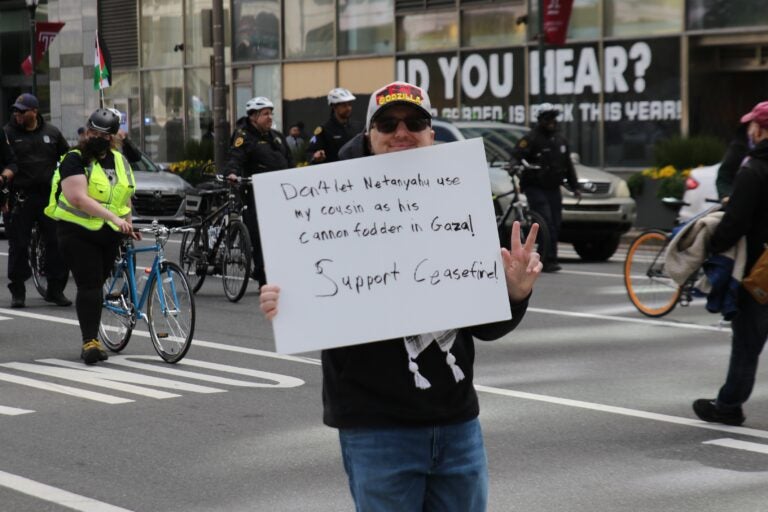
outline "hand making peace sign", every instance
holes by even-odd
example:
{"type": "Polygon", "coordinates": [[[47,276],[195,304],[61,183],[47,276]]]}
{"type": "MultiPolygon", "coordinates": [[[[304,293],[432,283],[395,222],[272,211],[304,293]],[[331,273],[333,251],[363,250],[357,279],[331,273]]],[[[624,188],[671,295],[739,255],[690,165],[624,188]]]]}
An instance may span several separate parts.
{"type": "Polygon", "coordinates": [[[541,273],[543,266],[540,260],[540,255],[536,252],[534,247],[539,227],[539,224],[533,224],[524,245],[521,241],[520,232],[520,222],[514,221],[512,228],[510,249],[501,248],[502,259],[509,296],[513,302],[521,302],[531,293],[534,283],[541,273]]]}

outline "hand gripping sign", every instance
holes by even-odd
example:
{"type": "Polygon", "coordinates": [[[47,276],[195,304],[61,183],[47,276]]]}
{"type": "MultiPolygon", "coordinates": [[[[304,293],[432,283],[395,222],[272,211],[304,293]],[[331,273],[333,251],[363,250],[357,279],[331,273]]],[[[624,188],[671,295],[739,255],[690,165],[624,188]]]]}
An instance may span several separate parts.
{"type": "Polygon", "coordinates": [[[273,321],[277,352],[295,353],[355,344],[509,319],[510,311],[482,139],[465,141],[316,166],[258,174],[253,183],[268,282],[281,286],[279,313],[273,321]]]}

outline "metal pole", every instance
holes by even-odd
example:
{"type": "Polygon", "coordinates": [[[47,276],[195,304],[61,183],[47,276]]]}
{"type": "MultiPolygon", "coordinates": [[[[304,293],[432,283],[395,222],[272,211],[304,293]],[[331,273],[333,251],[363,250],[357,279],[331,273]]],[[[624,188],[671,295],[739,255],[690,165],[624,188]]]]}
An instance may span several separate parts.
{"type": "Polygon", "coordinates": [[[545,87],[544,56],[545,37],[544,30],[544,0],[538,0],[538,56],[539,64],[538,62],[539,80],[539,93],[538,98],[540,104],[544,102],[545,87]]]}
{"type": "Polygon", "coordinates": [[[36,26],[35,15],[37,5],[34,3],[29,6],[30,18],[30,38],[32,78],[31,94],[37,97],[37,88],[36,65],[36,26]]]}
{"type": "Polygon", "coordinates": [[[224,54],[224,19],[223,0],[212,0],[212,24],[214,72],[213,95],[214,148],[214,160],[218,172],[223,174],[228,150],[228,143],[230,130],[226,114],[226,92],[224,54]]]}

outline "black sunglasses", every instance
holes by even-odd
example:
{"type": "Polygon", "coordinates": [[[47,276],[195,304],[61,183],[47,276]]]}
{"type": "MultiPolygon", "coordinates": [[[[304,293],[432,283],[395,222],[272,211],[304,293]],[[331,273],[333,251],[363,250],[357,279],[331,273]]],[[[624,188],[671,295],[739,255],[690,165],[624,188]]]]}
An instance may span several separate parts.
{"type": "Polygon", "coordinates": [[[405,123],[406,128],[411,132],[421,132],[431,125],[430,119],[425,117],[409,117],[405,118],[387,117],[374,120],[375,127],[378,131],[385,134],[389,134],[395,132],[401,121],[405,123]]]}

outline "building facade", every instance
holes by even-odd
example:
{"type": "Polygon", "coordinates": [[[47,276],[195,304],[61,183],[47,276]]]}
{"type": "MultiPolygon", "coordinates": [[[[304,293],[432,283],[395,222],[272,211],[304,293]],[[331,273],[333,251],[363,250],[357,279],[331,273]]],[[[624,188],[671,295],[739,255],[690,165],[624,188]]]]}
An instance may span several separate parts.
{"type": "MultiPolygon", "coordinates": [[[[540,48],[538,41],[538,0],[224,0],[229,126],[244,113],[244,103],[253,96],[269,96],[275,103],[279,129],[302,120],[309,131],[330,115],[325,96],[332,87],[346,87],[358,96],[354,115],[362,121],[369,93],[388,80],[404,79],[428,88],[436,114],[447,119],[494,119],[520,124],[530,123],[540,102],[551,102],[561,107],[564,131],[584,163],[609,168],[648,166],[655,141],[679,134],[712,134],[728,140],[741,114],[768,97],[768,4],[763,0],[575,0],[566,45],[540,48]]],[[[55,122],[70,139],[100,99],[92,84],[94,35],[97,28],[112,57],[112,86],[102,91],[106,104],[125,111],[128,131],[157,161],[170,162],[184,159],[184,142],[210,136],[212,128],[212,77],[211,0],[51,0],[39,6],[36,19],[66,22],[38,69],[38,94],[55,122]]],[[[0,0],[0,112],[6,120],[15,95],[29,90],[29,78],[20,74],[18,59],[29,52],[29,15],[22,1],[0,0]]]]}

